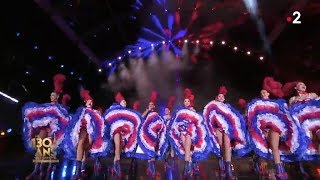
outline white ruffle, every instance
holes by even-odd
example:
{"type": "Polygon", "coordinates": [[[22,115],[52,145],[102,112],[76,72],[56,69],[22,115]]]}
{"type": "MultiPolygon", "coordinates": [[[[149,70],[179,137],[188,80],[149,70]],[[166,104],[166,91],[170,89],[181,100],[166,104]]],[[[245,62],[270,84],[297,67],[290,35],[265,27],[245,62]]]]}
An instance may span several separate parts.
{"type": "MultiPolygon", "coordinates": [[[[105,121],[109,124],[110,128],[110,137],[113,137],[114,131],[122,126],[127,125],[128,125],[130,129],[130,133],[126,134],[125,134],[121,137],[127,140],[131,137],[134,132],[134,131],[138,132],[138,127],[140,126],[141,122],[141,120],[139,116],[135,113],[129,110],[125,109],[114,109],[106,114],[104,117],[105,121]],[[131,120],[136,122],[136,125],[132,122],[126,119],[121,120],[121,119],[114,121],[110,122],[112,119],[113,121],[114,116],[116,116],[119,114],[126,114],[134,118],[131,120]]],[[[124,151],[127,152],[133,152],[137,144],[137,136],[131,147],[126,147],[124,151]]]]}
{"type": "MultiPolygon", "coordinates": [[[[165,141],[165,136],[164,134],[160,135],[158,133],[162,131],[161,130],[166,128],[166,126],[163,119],[155,112],[150,112],[146,118],[147,119],[152,118],[153,116],[157,117],[157,120],[152,122],[153,123],[148,124],[148,122],[146,121],[143,123],[141,129],[146,129],[145,128],[145,126],[147,126],[147,130],[149,134],[153,136],[153,137],[160,138],[159,145],[160,148],[164,143],[165,141]],[[156,132],[152,131],[152,128],[160,124],[161,128],[159,131],[159,132],[156,132]]],[[[144,136],[146,136],[143,130],[141,130],[139,134],[139,137],[144,146],[150,150],[154,150],[155,147],[149,145],[149,143],[145,140],[144,136]]],[[[167,132],[164,129],[163,133],[167,132]]]]}
{"type": "MultiPolygon", "coordinates": [[[[216,110],[211,110],[210,112],[208,108],[214,104],[223,112],[231,117],[235,125],[234,130],[238,132],[238,137],[236,138],[242,141],[242,143],[247,143],[246,137],[245,134],[245,130],[242,129],[242,126],[241,121],[237,114],[236,114],[231,110],[227,104],[220,102],[214,100],[214,101],[209,102],[205,107],[204,110],[205,114],[204,115],[206,118],[206,113],[208,113],[209,112],[209,122],[214,117],[216,117],[217,121],[221,124],[222,128],[226,134],[230,135],[230,133],[234,133],[229,130],[233,127],[229,127],[229,124],[234,124],[230,122],[228,124],[229,119],[226,119],[223,115],[219,114],[216,110]]],[[[244,144],[239,144],[234,147],[235,149],[239,149],[245,147],[244,144]]],[[[208,126],[214,129],[212,123],[207,123],[208,126]]],[[[212,137],[213,141],[218,144],[218,143],[215,138],[212,137]]],[[[213,132],[215,133],[210,135],[212,135],[217,136],[215,132],[213,132]]]]}
{"type": "MultiPolygon", "coordinates": [[[[258,107],[267,107],[279,110],[276,113],[282,114],[285,118],[286,117],[290,124],[290,128],[292,128],[292,134],[290,134],[292,137],[290,142],[291,144],[290,151],[281,151],[280,149],[280,155],[285,155],[296,152],[300,146],[299,141],[299,126],[296,122],[296,121],[291,118],[288,111],[281,111],[279,106],[280,105],[275,102],[269,101],[257,100],[255,103],[251,104],[248,108],[248,116],[252,116],[249,114],[255,114],[254,110],[258,107]]],[[[261,126],[262,122],[268,123],[272,123],[273,125],[274,126],[281,130],[281,134],[279,135],[282,137],[288,136],[288,128],[281,118],[280,120],[279,117],[272,113],[263,113],[265,114],[261,114],[255,115],[257,119],[257,120],[256,124],[259,131],[259,133],[264,139],[266,142],[266,137],[264,137],[263,131],[261,126]]],[[[257,148],[264,153],[272,153],[272,150],[265,146],[255,139],[254,138],[252,139],[256,147],[257,148]]]]}
{"type": "MultiPolygon", "coordinates": [[[[206,141],[205,140],[206,135],[207,137],[207,132],[205,127],[204,124],[204,120],[202,116],[195,112],[191,111],[187,109],[182,109],[177,112],[175,118],[179,117],[183,114],[188,114],[188,116],[193,117],[199,120],[195,123],[197,123],[195,126],[192,122],[192,132],[191,137],[192,141],[196,141],[195,140],[198,135],[197,136],[196,126],[199,128],[202,133],[202,144],[200,144],[200,148],[197,144],[197,146],[194,146],[194,151],[192,152],[203,152],[206,148],[208,145],[206,141]]],[[[170,136],[174,138],[173,134],[181,135],[181,132],[179,131],[179,127],[184,125],[184,122],[177,122],[175,119],[172,126],[172,128],[170,131],[170,136]]],[[[171,138],[173,139],[175,144],[178,146],[180,154],[182,154],[182,156],[185,152],[181,149],[182,145],[180,142],[180,137],[179,139],[171,138]]]]}

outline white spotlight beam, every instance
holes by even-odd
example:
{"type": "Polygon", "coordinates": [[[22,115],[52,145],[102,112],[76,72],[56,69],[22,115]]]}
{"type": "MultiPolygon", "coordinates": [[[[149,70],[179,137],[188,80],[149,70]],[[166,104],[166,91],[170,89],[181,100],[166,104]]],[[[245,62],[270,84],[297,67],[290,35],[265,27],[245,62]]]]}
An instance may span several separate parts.
{"type": "Polygon", "coordinates": [[[0,91],[0,95],[1,95],[6,98],[9,99],[14,102],[16,103],[20,102],[18,100],[0,91]]]}

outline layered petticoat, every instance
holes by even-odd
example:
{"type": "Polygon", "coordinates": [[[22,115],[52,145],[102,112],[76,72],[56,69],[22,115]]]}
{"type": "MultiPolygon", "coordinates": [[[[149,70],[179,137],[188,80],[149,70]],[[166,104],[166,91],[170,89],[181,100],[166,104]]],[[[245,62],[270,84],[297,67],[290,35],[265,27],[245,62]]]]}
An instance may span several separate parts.
{"type": "Polygon", "coordinates": [[[315,137],[320,130],[320,100],[318,99],[316,100],[310,100],[304,103],[299,104],[301,103],[294,104],[290,111],[293,118],[300,123],[300,125],[304,132],[306,137],[304,142],[307,146],[307,148],[302,158],[304,160],[320,161],[320,157],[319,142],[315,142],[317,141],[315,137]]]}
{"type": "Polygon", "coordinates": [[[114,104],[109,109],[108,108],[104,114],[104,119],[106,123],[109,127],[109,130],[107,136],[112,140],[114,139],[113,138],[116,133],[120,133],[121,137],[121,138],[124,142],[123,153],[127,156],[129,157],[135,154],[135,152],[137,145],[137,138],[138,130],[141,124],[141,117],[139,113],[133,110],[126,108],[123,107],[118,104],[114,104]]]}
{"type": "Polygon", "coordinates": [[[280,133],[280,139],[279,148],[281,160],[286,161],[292,161],[299,160],[301,156],[305,150],[306,146],[305,145],[303,132],[299,125],[296,121],[292,119],[287,109],[287,106],[284,100],[257,99],[255,99],[247,105],[248,122],[248,126],[249,130],[252,140],[252,147],[256,154],[264,158],[271,159],[273,158],[271,149],[270,149],[268,144],[267,139],[264,134],[271,130],[280,133]]]}
{"type": "Polygon", "coordinates": [[[164,155],[168,147],[168,142],[166,134],[167,130],[166,124],[165,122],[157,112],[152,112],[147,114],[147,116],[142,124],[141,128],[139,129],[138,142],[139,146],[143,152],[144,153],[137,153],[136,156],[137,158],[144,159],[156,158],[161,159],[164,155]]]}
{"type": "Polygon", "coordinates": [[[216,133],[217,130],[223,132],[229,136],[231,143],[232,149],[232,153],[237,156],[243,156],[247,154],[251,151],[250,143],[250,139],[247,132],[246,127],[246,123],[242,115],[234,108],[230,104],[223,103],[216,101],[210,101],[205,107],[203,112],[204,118],[206,122],[207,128],[210,135],[211,144],[212,148],[212,152],[218,156],[221,156],[221,152],[216,133]]]}
{"type": "Polygon", "coordinates": [[[206,159],[211,150],[210,144],[210,140],[206,129],[205,124],[203,117],[199,114],[191,110],[187,109],[182,109],[177,111],[173,119],[173,122],[168,132],[170,144],[173,148],[175,152],[179,157],[183,158],[185,154],[185,150],[183,144],[181,140],[181,136],[186,135],[190,135],[192,142],[192,146],[191,151],[192,155],[191,157],[194,162],[206,159]]]}
{"type": "Polygon", "coordinates": [[[77,151],[77,146],[79,141],[79,137],[81,128],[85,128],[86,132],[87,132],[89,137],[93,140],[89,150],[89,155],[92,157],[105,156],[108,154],[110,147],[110,142],[108,138],[104,135],[106,130],[108,132],[108,127],[106,126],[102,117],[96,110],[88,108],[80,107],[73,116],[70,122],[66,132],[65,145],[64,143],[65,156],[70,159],[75,159],[77,151]]]}
{"type": "Polygon", "coordinates": [[[32,102],[30,102],[25,104],[22,109],[23,125],[23,138],[26,150],[30,152],[34,152],[34,148],[32,144],[32,138],[35,138],[37,136],[41,129],[49,130],[48,135],[54,141],[56,150],[57,150],[58,154],[62,148],[62,143],[65,137],[65,131],[69,122],[70,118],[66,109],[59,104],[48,104],[50,103],[43,104],[39,104],[32,102]]]}

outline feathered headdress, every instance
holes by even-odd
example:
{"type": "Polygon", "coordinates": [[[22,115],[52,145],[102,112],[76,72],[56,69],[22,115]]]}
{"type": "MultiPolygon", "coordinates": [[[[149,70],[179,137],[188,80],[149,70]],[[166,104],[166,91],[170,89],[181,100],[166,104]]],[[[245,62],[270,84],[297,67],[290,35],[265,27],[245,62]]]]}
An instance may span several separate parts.
{"type": "Polygon", "coordinates": [[[140,102],[141,101],[137,100],[133,103],[133,110],[138,110],[139,108],[140,102]]]}
{"type": "Polygon", "coordinates": [[[103,113],[103,108],[102,107],[98,107],[97,110],[101,116],[103,113]]]}
{"type": "Polygon", "coordinates": [[[189,99],[191,103],[191,106],[194,106],[194,95],[193,95],[191,90],[188,88],[186,88],[184,92],[185,98],[185,99],[189,99]]]}
{"type": "Polygon", "coordinates": [[[80,95],[81,97],[85,102],[89,100],[93,100],[91,96],[90,95],[90,91],[83,89],[80,90],[80,95]]]}
{"type": "Polygon", "coordinates": [[[124,98],[120,92],[118,92],[115,97],[115,101],[119,103],[123,100],[124,100],[124,98]]]}
{"type": "Polygon", "coordinates": [[[293,82],[289,82],[285,83],[285,84],[282,88],[282,89],[284,96],[288,97],[289,96],[293,95],[295,92],[295,88],[297,84],[299,81],[291,81],[293,82]]]}
{"type": "Polygon", "coordinates": [[[265,77],[263,84],[263,89],[267,90],[270,93],[277,97],[282,98],[284,94],[283,93],[282,89],[280,88],[282,88],[282,84],[281,83],[276,81],[271,77],[265,77]]]}
{"type": "Polygon", "coordinates": [[[66,79],[65,75],[61,74],[55,74],[57,75],[53,76],[54,86],[54,92],[59,94],[63,92],[63,86],[64,82],[66,79]]]}
{"type": "Polygon", "coordinates": [[[226,95],[228,91],[226,87],[224,86],[220,86],[219,90],[219,94],[221,94],[226,95]]]}
{"type": "Polygon", "coordinates": [[[157,92],[156,91],[152,91],[152,92],[150,96],[150,102],[153,102],[155,105],[157,98],[157,92]]]}
{"type": "Polygon", "coordinates": [[[246,106],[246,100],[242,98],[241,97],[238,101],[238,103],[241,108],[245,108],[246,106]]]}
{"type": "Polygon", "coordinates": [[[64,94],[62,98],[61,103],[66,106],[67,106],[68,102],[71,100],[71,96],[68,94],[64,94]]]}
{"type": "Polygon", "coordinates": [[[176,98],[174,97],[176,96],[170,96],[167,104],[167,108],[171,110],[173,106],[173,104],[176,98]]]}

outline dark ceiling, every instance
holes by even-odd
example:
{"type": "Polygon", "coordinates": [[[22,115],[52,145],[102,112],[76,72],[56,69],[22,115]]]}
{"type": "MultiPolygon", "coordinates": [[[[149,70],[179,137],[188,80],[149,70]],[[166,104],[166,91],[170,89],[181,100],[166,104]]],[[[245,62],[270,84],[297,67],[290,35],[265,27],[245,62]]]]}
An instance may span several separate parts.
{"type": "MultiPolygon", "coordinates": [[[[21,101],[17,106],[0,97],[0,122],[11,118],[26,101],[47,102],[49,94],[53,88],[51,77],[56,73],[63,73],[67,75],[66,92],[72,95],[71,108],[75,109],[81,102],[78,93],[81,86],[91,90],[98,106],[109,106],[113,100],[114,92],[102,87],[106,82],[108,69],[103,67],[103,62],[122,53],[126,46],[134,43],[140,34],[140,28],[148,25],[147,15],[151,12],[157,14],[160,18],[163,13],[163,9],[155,8],[156,1],[146,0],[137,1],[131,0],[124,1],[118,0],[45,0],[25,1],[11,0],[3,3],[1,36],[0,63],[2,69],[0,73],[0,89],[21,101]],[[59,22],[67,24],[63,29],[56,24],[60,16],[59,22]],[[139,9],[133,7],[138,1],[144,5],[139,9]],[[104,68],[102,73],[97,71],[100,67],[104,68]]],[[[263,77],[270,75],[283,83],[298,79],[306,81],[311,90],[319,93],[320,79],[320,49],[319,45],[320,31],[320,3],[316,0],[285,0],[281,1],[273,0],[267,0],[259,1],[260,15],[265,23],[267,36],[271,43],[271,54],[267,54],[263,49],[263,43],[257,30],[255,21],[249,15],[242,1],[236,0],[218,0],[214,1],[204,0],[200,1],[192,0],[168,0],[168,10],[174,12],[180,7],[181,24],[186,26],[191,21],[195,6],[199,7],[196,19],[189,28],[187,37],[194,39],[201,38],[202,32],[207,28],[215,33],[209,33],[209,38],[214,41],[226,40],[230,46],[236,45],[241,48],[250,49],[255,55],[248,56],[243,53],[234,53],[233,49],[220,46],[216,46],[205,50],[215,65],[216,81],[232,86],[237,96],[254,97],[261,86],[263,77]],[[286,22],[286,17],[296,10],[300,10],[302,24],[293,25],[286,22]],[[262,62],[257,58],[263,54],[265,58],[262,62]],[[221,28],[217,28],[218,23],[222,24],[221,28]]],[[[197,76],[190,76],[184,75],[185,85],[192,86],[197,76]]],[[[206,66],[205,60],[197,65],[195,72],[199,71],[206,66]]],[[[135,96],[133,90],[125,90],[124,95],[135,96]]],[[[201,55],[197,58],[209,58],[201,55]]]]}

